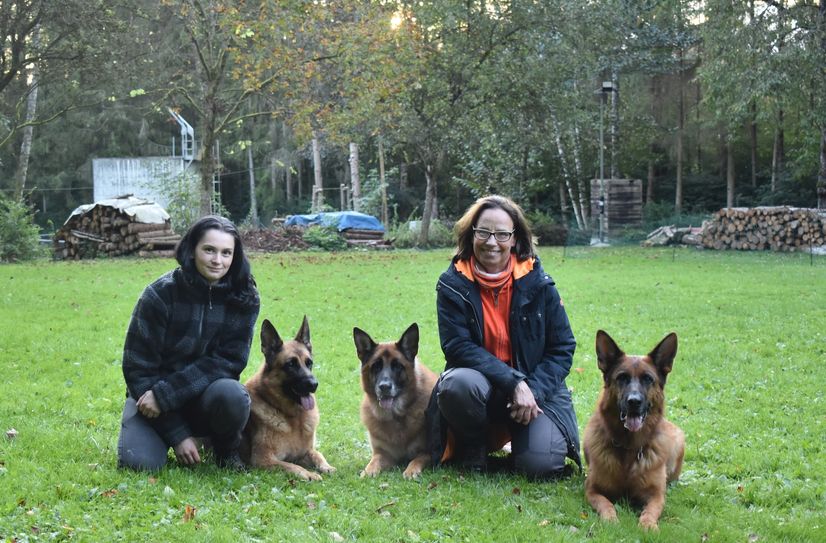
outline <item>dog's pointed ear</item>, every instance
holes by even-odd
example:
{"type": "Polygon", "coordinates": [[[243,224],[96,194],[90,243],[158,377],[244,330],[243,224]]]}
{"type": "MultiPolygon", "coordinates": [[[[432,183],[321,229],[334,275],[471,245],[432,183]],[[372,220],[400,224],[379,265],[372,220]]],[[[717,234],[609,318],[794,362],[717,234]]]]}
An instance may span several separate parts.
{"type": "Polygon", "coordinates": [[[419,331],[417,323],[412,323],[402,335],[400,339],[396,344],[400,351],[407,357],[410,362],[415,363],[415,359],[418,352],[419,338],[419,331]]]}
{"type": "Polygon", "coordinates": [[[305,315],[302,322],[301,326],[294,340],[304,344],[310,352],[312,352],[312,348],[310,336],[310,330],[307,316],[305,315]]]}
{"type": "Polygon", "coordinates": [[[665,377],[672,370],[673,362],[677,352],[678,343],[676,333],[672,332],[662,339],[658,344],[648,355],[651,359],[661,374],[665,377]]]}
{"type": "Polygon", "coordinates": [[[377,345],[367,333],[357,327],[354,327],[353,332],[354,341],[357,351],[357,355],[363,365],[368,360],[377,345]]]}
{"type": "Polygon", "coordinates": [[[605,375],[615,363],[626,354],[620,349],[616,343],[607,333],[602,330],[598,330],[596,334],[596,351],[598,362],[598,367],[605,375]]]}
{"type": "Polygon", "coordinates": [[[261,350],[267,360],[267,353],[274,354],[281,350],[283,346],[283,342],[275,328],[269,320],[265,319],[262,324],[260,335],[261,343],[261,350]]]}

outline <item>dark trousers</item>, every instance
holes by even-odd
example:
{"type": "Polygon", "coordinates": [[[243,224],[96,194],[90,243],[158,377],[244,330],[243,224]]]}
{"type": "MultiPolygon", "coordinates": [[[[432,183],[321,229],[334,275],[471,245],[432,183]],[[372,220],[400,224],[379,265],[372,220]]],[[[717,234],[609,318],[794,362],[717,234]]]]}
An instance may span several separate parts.
{"type": "MultiPolygon", "coordinates": [[[[250,399],[247,391],[241,383],[232,379],[218,379],[208,386],[201,395],[185,405],[180,412],[192,431],[192,437],[209,437],[216,452],[226,453],[237,449],[241,438],[241,433],[249,417],[250,399]]],[[[167,443],[156,430],[152,420],[145,417],[137,410],[135,398],[127,397],[123,410],[120,435],[118,442],[118,466],[140,470],[158,470],[166,464],[169,449],[178,443],[167,443]]]]}
{"type": "Polygon", "coordinates": [[[510,417],[507,405],[511,391],[502,391],[496,388],[478,371],[466,368],[452,368],[442,374],[437,384],[437,401],[439,409],[458,442],[459,448],[468,443],[477,444],[486,442],[488,429],[491,423],[506,423],[511,436],[511,449],[515,469],[530,477],[543,478],[558,475],[564,467],[567,450],[566,438],[548,413],[541,414],[527,425],[515,423],[510,417]]]}

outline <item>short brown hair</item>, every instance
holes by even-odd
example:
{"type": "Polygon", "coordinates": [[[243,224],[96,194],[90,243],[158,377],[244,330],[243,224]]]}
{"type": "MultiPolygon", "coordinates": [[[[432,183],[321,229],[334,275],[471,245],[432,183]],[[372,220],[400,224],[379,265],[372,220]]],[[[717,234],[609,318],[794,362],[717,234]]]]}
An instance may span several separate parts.
{"type": "Polygon", "coordinates": [[[515,229],[514,234],[516,241],[512,250],[516,255],[518,260],[522,261],[535,256],[533,233],[521,207],[507,197],[496,195],[489,195],[478,199],[468,208],[464,214],[456,223],[454,227],[454,233],[457,244],[456,254],[460,260],[468,260],[473,254],[473,230],[481,213],[488,209],[500,209],[504,211],[511,217],[515,229]]]}

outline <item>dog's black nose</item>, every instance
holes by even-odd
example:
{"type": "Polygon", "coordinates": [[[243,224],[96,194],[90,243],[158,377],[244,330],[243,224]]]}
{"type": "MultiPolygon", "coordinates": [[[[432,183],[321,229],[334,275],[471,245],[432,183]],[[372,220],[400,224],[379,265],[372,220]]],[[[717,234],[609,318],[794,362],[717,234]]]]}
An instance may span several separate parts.
{"type": "Polygon", "coordinates": [[[643,402],[643,398],[641,394],[637,393],[633,393],[628,396],[627,401],[628,406],[630,410],[638,410],[641,406],[643,402]]]}
{"type": "Polygon", "coordinates": [[[312,393],[316,392],[318,386],[318,382],[316,379],[312,379],[308,382],[307,387],[310,393],[312,393]]]}
{"type": "Polygon", "coordinates": [[[384,382],[377,385],[380,392],[384,394],[389,393],[392,389],[392,385],[389,383],[384,382]]]}

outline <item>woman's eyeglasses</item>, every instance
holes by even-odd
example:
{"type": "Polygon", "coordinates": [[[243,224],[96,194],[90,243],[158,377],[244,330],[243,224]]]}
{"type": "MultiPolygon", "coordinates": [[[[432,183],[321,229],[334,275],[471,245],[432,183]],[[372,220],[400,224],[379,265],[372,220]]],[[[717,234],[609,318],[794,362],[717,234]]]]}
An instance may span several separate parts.
{"type": "Polygon", "coordinates": [[[507,231],[491,231],[484,229],[473,228],[475,238],[481,241],[487,241],[492,235],[497,242],[506,242],[510,240],[515,230],[507,231]]]}

